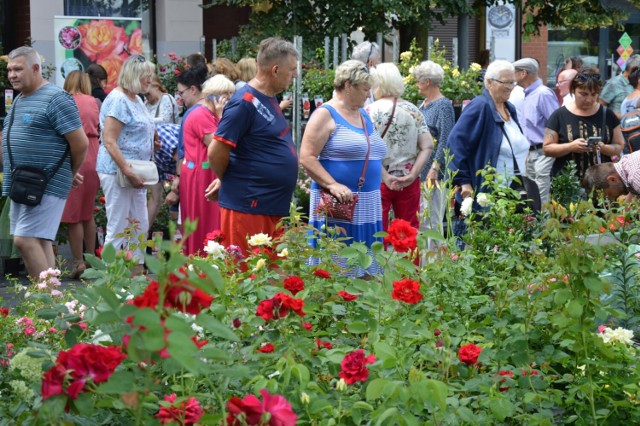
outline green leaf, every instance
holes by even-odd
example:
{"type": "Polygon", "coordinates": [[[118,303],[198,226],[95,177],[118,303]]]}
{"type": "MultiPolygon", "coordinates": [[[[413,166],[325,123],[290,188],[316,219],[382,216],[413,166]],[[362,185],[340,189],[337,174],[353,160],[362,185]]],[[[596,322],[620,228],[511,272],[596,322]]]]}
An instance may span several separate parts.
{"type": "Polygon", "coordinates": [[[368,385],[366,391],[366,401],[372,401],[376,399],[381,397],[383,393],[385,386],[390,382],[387,380],[382,378],[378,378],[371,381],[368,385]]]}
{"type": "Polygon", "coordinates": [[[228,327],[215,318],[207,314],[201,313],[196,319],[196,323],[214,335],[223,339],[232,341],[236,342],[240,340],[233,331],[228,327]]]}
{"type": "Polygon", "coordinates": [[[168,335],[167,340],[168,345],[167,349],[172,358],[186,369],[193,373],[197,373],[199,370],[199,364],[196,359],[195,356],[197,352],[197,347],[190,338],[190,337],[184,334],[176,332],[173,332],[168,335]]]}
{"type": "Polygon", "coordinates": [[[108,264],[113,263],[115,260],[116,251],[112,244],[111,243],[104,245],[101,255],[102,260],[108,264]]]}
{"type": "Polygon", "coordinates": [[[43,308],[36,311],[36,315],[40,318],[44,319],[49,320],[56,318],[58,316],[59,312],[58,310],[51,308],[43,308]]]}
{"type": "Polygon", "coordinates": [[[515,407],[508,399],[499,397],[495,397],[491,399],[489,404],[491,411],[496,417],[498,420],[502,421],[506,419],[507,417],[511,417],[515,411],[515,407]]]}
{"type": "Polygon", "coordinates": [[[369,411],[373,411],[375,409],[371,405],[363,401],[358,401],[354,403],[352,407],[354,409],[361,409],[369,411]]]}
{"type": "Polygon", "coordinates": [[[377,342],[374,346],[374,353],[376,357],[385,362],[387,359],[395,360],[397,358],[396,351],[388,344],[384,342],[377,342]]]}
{"type": "Polygon", "coordinates": [[[294,376],[298,378],[302,389],[306,388],[307,385],[310,379],[310,374],[308,369],[305,365],[301,364],[297,364],[292,367],[292,372],[294,376]]]}
{"type": "Polygon", "coordinates": [[[347,330],[352,333],[357,334],[361,334],[365,333],[369,331],[369,329],[368,325],[361,321],[355,321],[347,325],[347,330]]]}
{"type": "Polygon", "coordinates": [[[434,407],[438,407],[440,411],[445,412],[447,403],[446,402],[448,393],[448,389],[446,384],[440,381],[428,379],[425,384],[429,396],[427,402],[430,406],[434,407]]]}
{"type": "Polygon", "coordinates": [[[116,371],[109,379],[108,381],[99,385],[96,390],[96,393],[111,394],[121,394],[132,391],[132,384],[134,383],[135,377],[133,373],[128,371],[116,371]]]}
{"type": "Polygon", "coordinates": [[[376,426],[378,426],[382,425],[384,421],[388,419],[393,418],[398,415],[398,411],[396,407],[392,407],[383,412],[378,418],[377,423],[376,421],[376,426]]]}
{"type": "Polygon", "coordinates": [[[579,318],[582,314],[583,310],[583,306],[581,301],[579,300],[572,300],[567,304],[566,311],[569,316],[575,319],[579,318]]]}
{"type": "Polygon", "coordinates": [[[604,285],[602,280],[596,276],[588,276],[584,278],[584,282],[585,286],[586,287],[592,292],[600,294],[603,290],[604,285]]]}

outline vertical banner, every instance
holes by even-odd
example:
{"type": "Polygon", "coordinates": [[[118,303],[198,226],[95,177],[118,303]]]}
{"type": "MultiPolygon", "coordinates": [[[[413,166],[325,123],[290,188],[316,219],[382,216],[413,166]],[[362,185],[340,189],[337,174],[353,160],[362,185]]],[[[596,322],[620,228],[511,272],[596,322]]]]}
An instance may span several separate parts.
{"type": "Polygon", "coordinates": [[[107,93],[117,85],[117,78],[123,62],[131,55],[142,54],[142,37],[141,20],[136,18],[72,17],[67,16],[61,17],[57,15],[54,19],[54,35],[56,74],[56,81],[60,87],[69,73],[74,70],[85,70],[91,63],[96,63],[104,67],[108,75],[107,85],[104,89],[107,93]]]}
{"type": "Polygon", "coordinates": [[[486,8],[486,49],[493,49],[492,53],[495,59],[502,59],[511,62],[515,61],[516,37],[520,36],[515,25],[515,7],[511,4],[499,4],[486,8]]]}

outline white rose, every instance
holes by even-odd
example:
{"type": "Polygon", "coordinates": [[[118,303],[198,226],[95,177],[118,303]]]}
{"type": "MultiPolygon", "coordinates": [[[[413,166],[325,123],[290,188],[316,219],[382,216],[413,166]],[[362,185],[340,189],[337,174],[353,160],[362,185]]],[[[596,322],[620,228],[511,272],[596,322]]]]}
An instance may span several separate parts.
{"type": "Polygon", "coordinates": [[[224,246],[213,240],[209,240],[203,250],[210,255],[214,259],[224,259],[226,254],[226,250],[224,246]]]}
{"type": "Polygon", "coordinates": [[[473,199],[472,197],[468,197],[463,200],[461,207],[461,212],[464,216],[468,216],[472,213],[473,205],[473,199]]]}
{"type": "Polygon", "coordinates": [[[252,246],[256,246],[269,245],[271,244],[271,236],[268,235],[263,233],[259,233],[250,237],[249,241],[248,239],[248,244],[252,246]]]}
{"type": "Polygon", "coordinates": [[[613,329],[605,327],[603,331],[599,336],[603,339],[604,343],[621,343],[629,345],[633,345],[633,332],[630,330],[619,327],[620,328],[613,329]]]}
{"type": "Polygon", "coordinates": [[[476,201],[482,208],[487,207],[491,205],[491,201],[489,197],[486,193],[479,193],[476,197],[476,201]]]}
{"type": "Polygon", "coordinates": [[[261,269],[265,266],[266,262],[266,260],[262,258],[256,262],[256,267],[255,265],[254,271],[257,271],[261,269]]]}
{"type": "Polygon", "coordinates": [[[279,254],[278,252],[278,257],[287,257],[288,255],[288,249],[285,247],[279,254]]]}

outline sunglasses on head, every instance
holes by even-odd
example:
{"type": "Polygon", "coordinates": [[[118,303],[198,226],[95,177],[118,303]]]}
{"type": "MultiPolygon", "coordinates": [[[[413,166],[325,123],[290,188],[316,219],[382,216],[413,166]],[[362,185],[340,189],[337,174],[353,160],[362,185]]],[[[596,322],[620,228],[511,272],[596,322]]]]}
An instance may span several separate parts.
{"type": "Polygon", "coordinates": [[[146,58],[142,55],[137,55],[135,61],[139,63],[143,63],[146,62],[146,58]]]}
{"type": "Polygon", "coordinates": [[[362,66],[364,67],[357,68],[353,70],[350,76],[349,80],[352,82],[355,80],[356,80],[358,72],[362,71],[363,72],[367,74],[369,74],[369,68],[366,66],[362,66]]]}
{"type": "Polygon", "coordinates": [[[372,43],[370,43],[370,49],[365,63],[368,64],[369,62],[374,49],[374,44],[372,43]]]}
{"type": "Polygon", "coordinates": [[[590,80],[599,81],[600,81],[601,78],[600,74],[588,72],[582,73],[584,72],[581,72],[576,75],[574,79],[577,81],[581,82],[585,82],[590,80]]]}

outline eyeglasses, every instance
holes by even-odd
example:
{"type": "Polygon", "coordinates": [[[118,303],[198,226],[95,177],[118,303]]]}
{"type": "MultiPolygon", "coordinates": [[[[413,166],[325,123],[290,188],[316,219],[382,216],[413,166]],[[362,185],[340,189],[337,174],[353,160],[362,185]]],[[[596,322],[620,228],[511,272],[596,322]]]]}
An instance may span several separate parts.
{"type": "Polygon", "coordinates": [[[585,82],[589,80],[600,81],[601,77],[601,75],[600,74],[588,72],[584,73],[580,72],[573,78],[577,81],[581,82],[585,82]]]}
{"type": "Polygon", "coordinates": [[[187,91],[188,90],[190,89],[188,88],[185,89],[181,91],[180,90],[176,90],[176,93],[181,97],[183,97],[183,93],[187,91]]]}
{"type": "Polygon", "coordinates": [[[135,61],[139,63],[143,63],[146,62],[146,58],[142,55],[137,55],[135,61]]]}
{"type": "Polygon", "coordinates": [[[499,83],[505,86],[514,88],[517,84],[517,82],[513,81],[504,81],[497,79],[491,79],[491,80],[499,83]]]}
{"type": "Polygon", "coordinates": [[[370,43],[370,49],[368,54],[367,57],[365,64],[368,64],[370,60],[370,58],[373,52],[374,48],[375,47],[373,43],[370,43]]]}

